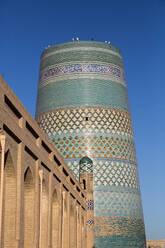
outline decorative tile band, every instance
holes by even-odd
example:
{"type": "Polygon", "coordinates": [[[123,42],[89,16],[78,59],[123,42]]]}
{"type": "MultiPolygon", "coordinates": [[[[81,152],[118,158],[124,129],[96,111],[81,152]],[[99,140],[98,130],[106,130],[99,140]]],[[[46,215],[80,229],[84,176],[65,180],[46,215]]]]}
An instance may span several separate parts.
{"type": "Polygon", "coordinates": [[[88,219],[90,220],[87,220],[86,224],[89,225],[93,225],[94,224],[94,220],[88,219]]]}
{"type": "Polygon", "coordinates": [[[100,217],[95,217],[95,248],[101,248],[99,247],[105,248],[109,247],[118,248],[146,248],[146,245],[145,232],[143,219],[139,219],[127,217],[104,216],[98,216],[100,217]]]}
{"type": "Polygon", "coordinates": [[[102,236],[102,237],[106,236],[111,233],[112,236],[132,236],[136,237],[137,233],[138,234],[143,234],[144,224],[143,220],[129,217],[123,217],[105,216],[100,217],[100,218],[96,216],[95,219],[96,231],[96,235],[97,237],[102,236]],[[108,229],[109,230],[104,229],[104,224],[108,229]],[[98,224],[99,222],[99,226],[98,224]],[[100,225],[100,229],[99,227],[100,225]],[[107,230],[107,234],[106,232],[107,230]]]}
{"type": "Polygon", "coordinates": [[[94,189],[94,206],[95,204],[94,215],[97,216],[123,216],[139,218],[143,218],[143,215],[141,203],[141,198],[139,190],[129,188],[119,187],[104,186],[104,187],[95,186],[94,189]]]}
{"type": "Polygon", "coordinates": [[[94,160],[94,185],[97,186],[103,185],[104,186],[117,186],[133,188],[139,189],[139,181],[138,177],[137,166],[128,162],[120,161],[114,161],[110,160],[106,159],[108,160],[94,160]]]}
{"type": "Polygon", "coordinates": [[[126,112],[121,110],[112,108],[96,107],[82,107],[80,108],[74,108],[60,109],[43,114],[38,117],[38,122],[40,126],[52,141],[52,142],[60,153],[63,155],[64,159],[68,159],[81,158],[86,155],[92,158],[106,158],[113,159],[126,160],[136,162],[136,156],[135,152],[133,135],[132,126],[130,115],[126,112]]]}
{"type": "Polygon", "coordinates": [[[87,73],[92,74],[98,74],[98,73],[108,77],[107,79],[114,78],[116,78],[117,79],[119,83],[123,84],[125,87],[125,80],[124,71],[117,67],[113,65],[109,65],[91,64],[68,64],[70,65],[65,65],[51,66],[51,68],[47,68],[47,69],[40,73],[40,87],[44,84],[45,80],[54,79],[52,78],[62,76],[66,74],[68,75],[71,74],[71,75],[76,74],[78,78],[82,76],[85,72],[87,78],[87,73]]]}
{"type": "MultiPolygon", "coordinates": [[[[136,164],[131,163],[127,161],[117,161],[110,159],[93,159],[93,163],[94,169],[93,173],[94,186],[103,186],[105,191],[105,186],[126,187],[136,189],[140,190],[139,189],[139,184],[137,168],[136,164]]],[[[70,160],[65,160],[65,162],[72,172],[77,179],[78,181],[79,179],[79,159],[68,159],[70,160]]]]}
{"type": "Polygon", "coordinates": [[[124,136],[133,137],[132,123],[130,114],[128,112],[113,108],[97,107],[81,107],[75,108],[64,108],[44,113],[38,116],[37,121],[40,126],[49,137],[53,135],[54,136],[72,134],[80,134],[80,133],[85,135],[94,133],[99,135],[108,134],[115,134],[124,136]]]}
{"type": "Polygon", "coordinates": [[[47,58],[48,57],[53,55],[53,56],[60,53],[68,52],[72,51],[71,52],[78,51],[82,51],[86,52],[85,51],[89,52],[90,51],[103,52],[112,54],[119,57],[120,58],[122,58],[120,54],[116,52],[111,50],[109,45],[108,49],[104,48],[95,47],[83,46],[85,47],[81,46],[83,47],[78,47],[64,48],[59,50],[53,51],[44,55],[42,58],[43,59],[47,58]]]}
{"type": "Polygon", "coordinates": [[[123,68],[123,66],[122,59],[119,57],[111,53],[109,53],[91,50],[89,51],[84,51],[80,49],[76,50],[72,50],[71,48],[71,50],[63,52],[59,52],[59,53],[55,55],[53,54],[48,57],[43,56],[40,66],[40,71],[41,71],[51,66],[56,64],[57,65],[67,63],[86,63],[84,62],[91,63],[101,63],[113,64],[122,68],[123,68]]]}
{"type": "Polygon", "coordinates": [[[107,80],[99,80],[95,78],[91,79],[87,78],[82,79],[66,80],[54,83],[51,83],[42,88],[40,88],[38,92],[37,109],[36,114],[37,116],[45,112],[52,111],[56,109],[62,108],[66,108],[82,106],[95,106],[115,108],[123,110],[129,112],[128,96],[126,87],[118,83],[107,80]]]}
{"type": "Polygon", "coordinates": [[[84,173],[88,172],[89,173],[93,173],[93,166],[90,165],[92,164],[85,163],[83,164],[81,164],[80,171],[80,173],[84,173]]]}
{"type": "Polygon", "coordinates": [[[53,52],[60,51],[60,52],[64,49],[71,49],[71,52],[73,48],[78,48],[85,47],[89,48],[91,47],[96,49],[99,48],[105,49],[116,52],[117,53],[121,55],[121,51],[116,47],[110,44],[104,42],[92,41],[76,41],[74,42],[68,42],[60,44],[58,44],[54,46],[49,46],[42,54],[41,58],[48,54],[52,53],[53,52]]]}
{"type": "Polygon", "coordinates": [[[92,200],[87,200],[87,210],[94,210],[94,201],[92,200]]]}
{"type": "Polygon", "coordinates": [[[126,89],[126,83],[123,81],[117,80],[119,79],[115,77],[111,77],[105,74],[103,74],[95,73],[95,75],[93,75],[93,73],[84,73],[80,75],[75,73],[75,74],[64,75],[62,76],[55,77],[51,77],[46,80],[44,80],[40,85],[39,83],[38,89],[44,88],[46,86],[50,84],[60,83],[61,82],[67,80],[71,80],[69,81],[76,80],[80,80],[81,78],[82,82],[84,80],[88,80],[92,81],[94,76],[95,78],[95,79],[100,80],[100,82],[104,81],[104,80],[116,83],[121,85],[125,87],[126,89]]]}
{"type": "Polygon", "coordinates": [[[121,160],[125,160],[129,161],[136,162],[136,156],[134,142],[133,140],[126,137],[117,137],[112,135],[110,136],[88,135],[89,136],[77,135],[76,136],[54,137],[50,137],[54,145],[64,158],[65,159],[77,158],[81,158],[84,156],[88,156],[91,158],[111,158],[111,159],[115,158],[121,160]]]}

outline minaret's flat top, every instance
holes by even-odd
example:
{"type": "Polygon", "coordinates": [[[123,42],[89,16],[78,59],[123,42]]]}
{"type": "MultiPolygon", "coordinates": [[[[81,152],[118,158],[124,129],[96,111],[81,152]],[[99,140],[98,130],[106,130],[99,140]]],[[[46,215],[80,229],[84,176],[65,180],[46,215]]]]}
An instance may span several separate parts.
{"type": "Polygon", "coordinates": [[[52,52],[53,52],[65,49],[78,48],[84,47],[95,48],[100,48],[110,50],[119,53],[121,56],[121,53],[119,49],[117,47],[113,46],[112,45],[105,42],[91,41],[74,41],[72,42],[68,42],[59,44],[52,46],[50,46],[44,50],[41,56],[41,57],[52,52]]]}

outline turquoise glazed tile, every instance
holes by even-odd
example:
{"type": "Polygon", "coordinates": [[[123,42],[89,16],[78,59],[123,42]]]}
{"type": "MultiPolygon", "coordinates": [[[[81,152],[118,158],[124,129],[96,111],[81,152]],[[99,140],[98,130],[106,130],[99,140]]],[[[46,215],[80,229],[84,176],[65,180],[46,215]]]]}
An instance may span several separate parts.
{"type": "Polygon", "coordinates": [[[78,181],[80,170],[89,170],[93,172],[94,202],[87,202],[88,208],[94,210],[94,223],[90,219],[88,224],[95,224],[95,248],[145,248],[145,232],[137,166],[133,131],[131,117],[129,111],[129,104],[126,85],[121,52],[115,47],[103,42],[82,41],[65,43],[50,47],[43,52],[41,58],[36,117],[37,122],[63,157],[66,164],[70,169],[78,181]],[[92,167],[83,167],[81,162],[84,157],[92,161],[92,167]]]}

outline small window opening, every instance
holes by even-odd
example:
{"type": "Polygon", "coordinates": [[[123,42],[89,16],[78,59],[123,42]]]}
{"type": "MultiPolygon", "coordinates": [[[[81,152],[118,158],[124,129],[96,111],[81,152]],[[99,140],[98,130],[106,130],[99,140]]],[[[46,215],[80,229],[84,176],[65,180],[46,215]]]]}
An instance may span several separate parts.
{"type": "Polygon", "coordinates": [[[83,180],[83,185],[85,191],[86,189],[86,182],[84,178],[83,180]]]}
{"type": "Polygon", "coordinates": [[[81,195],[84,199],[85,197],[83,193],[82,192],[81,195]]]}
{"type": "Polygon", "coordinates": [[[76,188],[79,193],[80,191],[80,190],[78,186],[76,188]]]}
{"type": "Polygon", "coordinates": [[[86,121],[90,120],[89,119],[89,117],[86,117],[86,121]]]}

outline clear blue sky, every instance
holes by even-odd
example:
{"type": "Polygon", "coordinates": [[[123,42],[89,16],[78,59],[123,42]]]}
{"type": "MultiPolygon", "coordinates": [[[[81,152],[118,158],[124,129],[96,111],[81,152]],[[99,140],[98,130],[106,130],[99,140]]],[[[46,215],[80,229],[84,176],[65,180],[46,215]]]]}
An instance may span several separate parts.
{"type": "Polygon", "coordinates": [[[147,238],[153,239],[161,238],[165,238],[165,138],[165,134],[164,130],[165,126],[165,87],[164,64],[165,51],[164,47],[165,41],[165,0],[109,0],[95,1],[85,0],[81,1],[67,0],[56,1],[50,0],[45,1],[29,0],[25,1],[19,0],[0,0],[0,73],[23,103],[30,113],[34,116],[37,90],[40,55],[44,48],[48,46],[63,42],[71,41],[73,36],[79,36],[81,40],[88,40],[92,37],[98,41],[110,40],[112,44],[120,48],[123,54],[129,97],[134,128],[139,169],[142,196],[147,238]]]}

